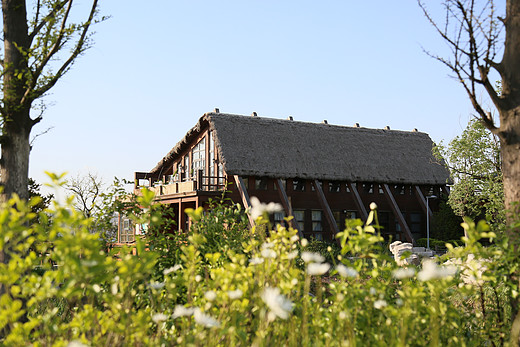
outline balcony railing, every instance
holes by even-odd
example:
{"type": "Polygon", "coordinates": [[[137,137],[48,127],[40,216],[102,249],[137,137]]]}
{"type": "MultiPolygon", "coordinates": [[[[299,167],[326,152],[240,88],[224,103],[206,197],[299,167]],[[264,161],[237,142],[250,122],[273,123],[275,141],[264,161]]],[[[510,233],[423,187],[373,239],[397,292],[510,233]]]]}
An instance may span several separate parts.
{"type": "MultiPolygon", "coordinates": [[[[156,196],[167,195],[198,191],[221,191],[226,189],[227,182],[225,177],[207,176],[204,175],[203,170],[198,170],[196,175],[184,181],[177,181],[171,180],[166,183],[162,183],[162,181],[151,181],[152,185],[147,188],[154,192],[156,196]]],[[[142,187],[136,186],[137,189],[142,187]]]]}

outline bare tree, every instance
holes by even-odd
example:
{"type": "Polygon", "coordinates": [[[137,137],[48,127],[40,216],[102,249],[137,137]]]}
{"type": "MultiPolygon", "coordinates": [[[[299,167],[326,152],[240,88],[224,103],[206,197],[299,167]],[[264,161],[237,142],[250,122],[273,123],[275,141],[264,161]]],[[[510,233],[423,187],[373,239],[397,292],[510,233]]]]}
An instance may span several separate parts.
{"type": "MultiPolygon", "coordinates": [[[[497,135],[500,141],[506,210],[513,211],[516,202],[520,202],[520,0],[506,0],[505,17],[500,17],[497,13],[496,3],[492,0],[479,1],[473,0],[443,0],[445,15],[442,20],[436,20],[423,1],[418,0],[420,5],[429,21],[451,49],[451,57],[442,57],[428,53],[449,68],[465,90],[480,120],[493,134],[497,135]],[[482,91],[486,92],[492,102],[491,107],[486,107],[479,98],[482,91]],[[500,79],[498,89],[494,82],[493,73],[500,79]],[[493,116],[496,110],[499,116],[498,123],[493,116]]],[[[510,236],[516,240],[519,232],[510,230],[510,236]]],[[[512,223],[512,214],[508,214],[508,221],[512,223]]]]}
{"type": "Polygon", "coordinates": [[[83,213],[86,218],[94,217],[100,208],[100,203],[103,197],[103,181],[95,174],[89,172],[84,176],[79,175],[68,180],[65,187],[74,197],[74,207],[83,213]]]}
{"type": "Polygon", "coordinates": [[[26,0],[2,0],[3,28],[3,39],[4,45],[3,58],[0,62],[0,82],[2,86],[2,93],[0,97],[0,125],[1,129],[0,140],[1,149],[0,170],[0,184],[4,189],[0,196],[0,202],[6,202],[13,192],[24,198],[28,197],[27,185],[30,147],[30,134],[33,126],[41,121],[42,114],[31,117],[32,104],[46,94],[71,67],[75,61],[90,45],[91,25],[102,18],[98,18],[98,0],[92,0],[83,22],[71,23],[72,11],[83,7],[73,5],[75,0],[31,0],[32,14],[28,17],[26,0]]]}

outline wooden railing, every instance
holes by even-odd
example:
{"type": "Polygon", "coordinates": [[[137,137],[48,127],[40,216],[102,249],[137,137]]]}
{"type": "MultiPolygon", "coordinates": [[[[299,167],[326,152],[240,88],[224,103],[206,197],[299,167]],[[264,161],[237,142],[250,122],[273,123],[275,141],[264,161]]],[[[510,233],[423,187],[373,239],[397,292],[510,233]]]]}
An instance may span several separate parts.
{"type": "Polygon", "coordinates": [[[155,193],[156,196],[167,195],[196,191],[221,191],[227,188],[227,182],[225,177],[209,176],[205,176],[203,170],[198,170],[197,174],[192,178],[185,181],[177,181],[166,183],[154,182],[152,186],[147,188],[155,193]]]}

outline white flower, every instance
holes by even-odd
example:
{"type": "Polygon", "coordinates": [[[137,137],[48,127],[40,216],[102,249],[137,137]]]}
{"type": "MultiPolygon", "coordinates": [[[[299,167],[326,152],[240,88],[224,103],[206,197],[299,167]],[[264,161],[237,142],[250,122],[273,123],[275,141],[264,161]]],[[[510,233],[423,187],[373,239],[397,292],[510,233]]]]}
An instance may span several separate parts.
{"type": "Polygon", "coordinates": [[[323,256],[318,253],[308,252],[302,252],[301,256],[302,260],[307,263],[311,262],[322,263],[325,259],[323,256]]]}
{"type": "Polygon", "coordinates": [[[97,284],[94,284],[93,286],[93,290],[97,293],[99,293],[101,291],[101,287],[97,284]]]}
{"type": "Polygon", "coordinates": [[[369,290],[370,295],[375,295],[377,293],[375,288],[373,287],[372,286],[369,290]]]}
{"type": "Polygon", "coordinates": [[[154,289],[158,290],[162,289],[165,285],[165,283],[153,282],[155,283],[150,283],[150,285],[149,286],[154,289]]]}
{"type": "Polygon", "coordinates": [[[330,268],[330,264],[326,263],[309,263],[307,267],[307,273],[312,276],[315,275],[322,275],[326,273],[330,268]]]}
{"type": "Polygon", "coordinates": [[[210,290],[210,291],[205,292],[204,296],[208,301],[212,301],[216,299],[217,294],[213,291],[210,290]]]}
{"type": "Polygon", "coordinates": [[[250,259],[249,258],[249,263],[252,265],[256,265],[260,264],[264,262],[264,259],[263,258],[255,257],[250,259]]]}
{"type": "Polygon", "coordinates": [[[193,308],[189,308],[179,305],[177,305],[174,310],[173,317],[174,318],[176,318],[186,316],[190,316],[194,313],[194,309],[193,308]]]}
{"type": "Polygon", "coordinates": [[[343,320],[347,318],[347,314],[343,311],[342,310],[339,314],[339,319],[342,320],[343,320]]]}
{"type": "Polygon", "coordinates": [[[162,313],[157,313],[152,316],[152,320],[156,323],[167,320],[168,316],[162,313]]]}
{"type": "Polygon", "coordinates": [[[410,278],[414,276],[415,274],[415,270],[412,268],[400,268],[394,271],[393,272],[393,277],[397,279],[401,279],[410,278]]]}
{"type": "Polygon", "coordinates": [[[195,279],[196,282],[200,282],[202,279],[203,278],[199,275],[197,275],[196,274],[195,279]]]}
{"type": "Polygon", "coordinates": [[[205,327],[211,328],[212,327],[216,327],[220,326],[220,324],[217,320],[210,316],[204,313],[198,308],[196,308],[193,313],[195,322],[200,325],[202,325],[205,327]]]}
{"type": "Polygon", "coordinates": [[[289,313],[293,311],[293,303],[284,296],[280,292],[279,288],[273,288],[269,287],[265,288],[261,296],[263,301],[268,307],[272,313],[282,319],[286,319],[289,317],[289,313]]]}
{"type": "Polygon", "coordinates": [[[296,250],[294,251],[293,251],[287,254],[287,259],[291,260],[292,259],[296,258],[298,255],[298,251],[296,250]]]}
{"type": "Polygon", "coordinates": [[[273,247],[274,247],[275,244],[272,242],[264,242],[261,247],[263,249],[269,249],[273,247]]]}
{"type": "Polygon", "coordinates": [[[277,203],[271,202],[268,204],[261,203],[257,197],[251,197],[250,201],[251,203],[251,207],[250,214],[253,219],[255,219],[261,216],[266,212],[266,213],[271,214],[275,212],[278,212],[283,211],[283,207],[279,204],[277,203]]]}
{"type": "Polygon", "coordinates": [[[294,235],[289,239],[293,242],[295,242],[299,240],[299,236],[298,235],[294,235]]]}
{"type": "Polygon", "coordinates": [[[372,202],[369,206],[371,210],[376,210],[377,208],[377,204],[374,202],[372,202]]]}
{"type": "Polygon", "coordinates": [[[229,298],[233,300],[240,298],[243,294],[243,292],[239,289],[231,291],[229,291],[227,293],[229,298]]]}
{"type": "Polygon", "coordinates": [[[374,304],[374,308],[379,309],[381,309],[387,306],[387,302],[384,300],[380,300],[382,299],[375,301],[374,304]]]}
{"type": "Polygon", "coordinates": [[[113,283],[111,286],[111,291],[112,295],[116,295],[118,292],[118,287],[117,283],[113,283]]]}
{"type": "Polygon", "coordinates": [[[359,274],[358,273],[355,269],[348,267],[347,267],[342,264],[338,264],[336,267],[336,269],[341,276],[345,278],[350,277],[355,277],[359,274]]]}
{"type": "Polygon", "coordinates": [[[434,261],[430,260],[423,261],[423,268],[419,273],[417,277],[420,281],[428,281],[434,279],[440,279],[452,276],[457,272],[457,268],[454,266],[438,266],[434,261]]]}
{"type": "Polygon", "coordinates": [[[301,240],[301,245],[302,247],[306,247],[308,244],[308,240],[304,238],[301,240]]]}
{"type": "Polygon", "coordinates": [[[167,269],[163,270],[163,274],[166,275],[170,273],[175,272],[181,268],[183,267],[179,264],[176,264],[176,265],[167,269]]]}
{"type": "Polygon", "coordinates": [[[98,263],[97,261],[93,260],[82,260],[81,263],[83,266],[90,267],[96,266],[98,263]]]}
{"type": "Polygon", "coordinates": [[[83,344],[81,341],[77,340],[72,340],[74,341],[70,341],[67,345],[67,347],[88,347],[88,345],[83,344]]]}
{"type": "Polygon", "coordinates": [[[273,250],[269,248],[266,248],[261,251],[261,253],[262,257],[267,258],[276,258],[276,252],[273,250]]]}

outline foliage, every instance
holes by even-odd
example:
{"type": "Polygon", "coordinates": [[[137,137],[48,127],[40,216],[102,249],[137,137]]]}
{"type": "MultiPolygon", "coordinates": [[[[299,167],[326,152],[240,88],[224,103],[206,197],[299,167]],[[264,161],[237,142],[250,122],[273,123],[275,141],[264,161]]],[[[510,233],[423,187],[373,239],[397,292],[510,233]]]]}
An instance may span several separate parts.
{"type": "MultiPolygon", "coordinates": [[[[493,239],[495,235],[484,221],[476,224],[467,219],[464,225],[468,236],[463,247],[455,248],[449,245],[450,255],[419,267],[399,268],[382,248],[382,238],[378,233],[375,211],[370,211],[369,222],[376,221],[375,225],[365,225],[359,220],[348,221],[346,230],[338,235],[341,247],[335,266],[326,262],[320,254],[310,251],[307,240],[300,240],[296,231],[278,225],[265,236],[266,215],[259,216],[251,233],[259,237],[245,237],[241,245],[217,238],[218,250],[207,240],[219,234],[204,230],[223,220],[217,215],[196,210],[188,211],[195,223],[185,244],[180,245],[179,263],[169,268],[157,268],[159,258],[166,255],[148,247],[141,239],[136,241],[137,256],[130,255],[130,249],[124,247],[111,254],[105,253],[98,236],[89,232],[89,219],[72,209],[55,205],[49,210],[51,223],[29,224],[35,215],[31,210],[37,199],[26,204],[15,196],[0,211],[0,245],[9,256],[8,264],[0,264],[0,281],[9,290],[0,297],[0,345],[51,345],[64,346],[73,340],[87,345],[140,346],[175,345],[252,345],[256,346],[285,345],[387,345],[391,340],[394,345],[504,345],[510,340],[511,304],[518,301],[518,283],[509,278],[518,266],[518,258],[505,239],[490,247],[483,247],[479,242],[480,238],[493,239]],[[449,259],[452,265],[438,265],[449,259]]],[[[153,194],[146,190],[137,198],[139,205],[151,211],[153,194]]],[[[153,212],[135,216],[136,223],[154,219],[153,212]]],[[[235,217],[236,207],[226,205],[217,208],[235,217]]],[[[249,234],[239,218],[237,226],[245,236],[249,234]]]]}
{"type": "Polygon", "coordinates": [[[460,239],[461,236],[463,236],[463,229],[461,225],[462,218],[454,213],[452,208],[449,204],[446,197],[442,196],[441,195],[438,209],[433,212],[433,216],[430,220],[431,228],[431,237],[441,240],[447,241],[449,240],[460,239]]]}
{"type": "Polygon", "coordinates": [[[504,192],[502,180],[500,146],[496,137],[487,131],[481,122],[477,120],[471,120],[462,134],[451,141],[446,148],[441,144],[434,149],[439,160],[445,160],[450,170],[454,183],[448,199],[449,204],[457,215],[469,217],[473,219],[484,218],[494,225],[499,226],[505,222],[504,203],[504,192]]]}

